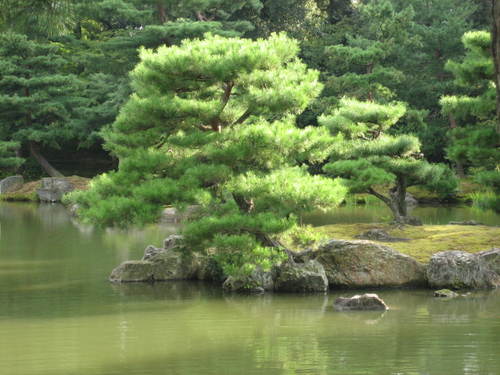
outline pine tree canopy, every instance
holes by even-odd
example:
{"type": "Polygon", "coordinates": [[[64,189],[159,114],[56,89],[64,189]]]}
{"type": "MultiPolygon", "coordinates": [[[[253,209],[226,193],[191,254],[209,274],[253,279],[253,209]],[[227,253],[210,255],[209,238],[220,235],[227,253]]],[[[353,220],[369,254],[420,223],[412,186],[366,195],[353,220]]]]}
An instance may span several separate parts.
{"type": "Polygon", "coordinates": [[[115,123],[104,134],[106,145],[120,160],[119,170],[97,178],[89,191],[75,194],[71,198],[80,205],[82,218],[90,222],[111,225],[141,224],[156,221],[165,205],[172,205],[181,209],[187,205],[199,205],[201,217],[183,229],[190,250],[216,249],[215,255],[227,272],[245,272],[257,265],[268,267],[284,253],[273,237],[296,225],[296,215],[318,208],[326,208],[338,204],[346,191],[339,181],[320,176],[309,176],[304,163],[318,163],[325,159],[336,141],[325,128],[298,129],[295,125],[295,118],[321,90],[317,71],[309,70],[297,57],[298,43],[281,34],[276,34],[267,39],[254,41],[210,35],[201,40],[185,40],[180,46],[162,47],[156,51],[142,50],[140,63],[132,73],[133,95],[121,111],[115,123]]]}
{"type": "Polygon", "coordinates": [[[448,168],[443,165],[431,164],[424,160],[420,150],[420,142],[416,137],[409,135],[392,136],[387,134],[390,127],[394,126],[405,113],[406,109],[403,104],[397,103],[390,105],[383,105],[371,102],[360,102],[356,100],[343,98],[339,107],[330,115],[324,115],[319,120],[320,124],[329,129],[332,135],[340,135],[344,137],[344,141],[336,144],[330,155],[330,162],[325,165],[323,169],[330,176],[344,178],[346,184],[352,192],[358,193],[362,192],[372,194],[380,199],[390,207],[394,215],[395,221],[403,223],[408,222],[406,204],[405,200],[407,187],[417,185],[424,185],[433,190],[446,194],[452,193],[456,188],[456,181],[448,168]],[[388,189],[390,193],[384,195],[383,191],[388,189]]]}

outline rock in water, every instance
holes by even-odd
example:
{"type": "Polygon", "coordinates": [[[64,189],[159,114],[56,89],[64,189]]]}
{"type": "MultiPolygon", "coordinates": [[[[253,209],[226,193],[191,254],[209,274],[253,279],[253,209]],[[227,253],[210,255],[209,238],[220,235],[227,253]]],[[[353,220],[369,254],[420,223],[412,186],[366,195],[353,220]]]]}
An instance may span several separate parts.
{"type": "Polygon", "coordinates": [[[373,310],[384,311],[389,309],[383,300],[379,298],[377,294],[365,294],[361,295],[356,295],[352,297],[348,298],[344,297],[340,297],[336,299],[333,305],[335,310],[340,311],[351,311],[355,310],[362,311],[371,311],[373,310]]]}
{"type": "Polygon", "coordinates": [[[276,277],[274,287],[276,291],[285,292],[325,292],[328,288],[328,280],[325,273],[324,267],[318,262],[314,260],[310,260],[304,263],[285,262],[276,269],[276,277]]]}
{"type": "Polygon", "coordinates": [[[75,189],[73,184],[72,184],[64,178],[49,177],[51,178],[43,178],[41,188],[37,190],[37,194],[41,202],[58,202],[62,200],[63,195],[75,189]]]}
{"type": "Polygon", "coordinates": [[[231,276],[226,279],[223,284],[223,288],[225,291],[243,293],[262,293],[266,291],[272,291],[274,288],[274,282],[272,272],[262,270],[262,269],[258,267],[254,269],[250,275],[235,276],[231,276]]]}
{"type": "Polygon", "coordinates": [[[153,282],[153,267],[152,263],[145,261],[128,261],[124,262],[113,270],[109,278],[110,282],[153,282]]]}
{"type": "Polygon", "coordinates": [[[493,248],[493,249],[476,253],[476,256],[478,256],[486,262],[490,268],[494,271],[499,275],[500,275],[500,248],[493,248]]]}
{"type": "Polygon", "coordinates": [[[447,289],[442,289],[434,292],[434,297],[447,298],[454,298],[459,296],[459,294],[451,290],[447,289]]]}
{"type": "Polygon", "coordinates": [[[323,264],[330,287],[347,287],[351,288],[376,287],[419,286],[426,284],[424,266],[409,256],[399,253],[389,247],[368,241],[352,241],[332,240],[318,248],[316,260],[323,264]]]}
{"type": "Polygon", "coordinates": [[[494,288],[500,286],[500,276],[491,268],[486,259],[488,255],[480,254],[472,254],[461,251],[447,251],[434,254],[431,259],[427,268],[427,276],[429,284],[433,287],[441,288],[462,289],[479,289],[494,288]]]}
{"type": "Polygon", "coordinates": [[[11,177],[7,177],[4,179],[0,180],[0,194],[8,193],[11,192],[15,191],[19,189],[23,186],[24,180],[22,176],[9,176],[11,177]]]}

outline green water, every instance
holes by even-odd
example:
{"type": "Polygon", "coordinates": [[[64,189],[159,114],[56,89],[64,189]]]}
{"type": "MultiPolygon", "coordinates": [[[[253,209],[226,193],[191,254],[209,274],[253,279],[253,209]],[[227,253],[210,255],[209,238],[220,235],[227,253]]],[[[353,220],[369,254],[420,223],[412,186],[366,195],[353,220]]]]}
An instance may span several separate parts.
{"type": "Polygon", "coordinates": [[[477,293],[468,298],[446,301],[433,299],[430,291],[379,291],[391,309],[384,313],[339,313],[332,310],[332,302],[338,295],[349,295],[354,292],[331,291],[328,295],[297,296],[291,295],[241,296],[223,295],[218,287],[192,283],[158,283],[154,285],[112,285],[105,280],[110,270],[122,260],[141,257],[143,248],[149,243],[157,244],[175,228],[156,228],[133,232],[97,231],[74,224],[60,206],[40,206],[0,204],[0,375],[94,375],[275,374],[430,374],[443,375],[466,374],[500,374],[500,291],[477,293]]]}
{"type": "MultiPolygon", "coordinates": [[[[477,208],[466,206],[437,206],[419,206],[411,211],[411,215],[420,218],[424,224],[433,225],[447,224],[451,221],[466,221],[473,220],[486,225],[500,226],[500,215],[491,210],[485,211],[477,208]]],[[[324,225],[346,223],[390,222],[392,218],[390,211],[384,204],[371,204],[370,205],[342,206],[325,213],[321,212],[304,216],[304,222],[314,225],[324,225]]]]}

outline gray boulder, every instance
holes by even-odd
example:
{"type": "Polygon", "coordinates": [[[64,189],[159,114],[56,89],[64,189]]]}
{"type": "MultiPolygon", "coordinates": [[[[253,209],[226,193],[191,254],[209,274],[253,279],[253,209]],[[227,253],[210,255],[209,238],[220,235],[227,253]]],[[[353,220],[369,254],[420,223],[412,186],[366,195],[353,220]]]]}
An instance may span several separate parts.
{"type": "Polygon", "coordinates": [[[274,288],[274,283],[273,276],[272,272],[262,270],[261,268],[255,268],[250,275],[246,275],[238,277],[236,276],[231,276],[226,279],[223,284],[223,289],[228,292],[249,293],[263,293],[266,291],[272,291],[274,288]]]}
{"type": "Polygon", "coordinates": [[[462,251],[446,251],[434,254],[429,263],[427,269],[427,276],[429,284],[433,287],[441,288],[460,289],[479,289],[494,288],[500,286],[500,277],[490,266],[486,260],[487,256],[467,253],[462,251]]]}
{"type": "Polygon", "coordinates": [[[434,297],[445,298],[454,298],[459,296],[459,294],[449,289],[442,289],[434,291],[434,297]]]}
{"type": "Polygon", "coordinates": [[[353,241],[332,240],[319,247],[316,259],[322,264],[331,287],[346,287],[351,288],[374,287],[385,287],[418,286],[426,284],[425,273],[425,267],[414,259],[408,256],[395,251],[389,247],[368,241],[357,240],[353,241]]]}
{"type": "Polygon", "coordinates": [[[389,309],[383,300],[379,298],[377,294],[365,294],[361,295],[356,295],[352,297],[348,298],[344,297],[340,297],[336,299],[333,305],[335,310],[340,311],[351,311],[355,310],[362,311],[384,311],[389,309]]]}
{"type": "Polygon", "coordinates": [[[6,178],[1,180],[0,181],[0,194],[8,193],[11,192],[15,191],[19,189],[23,186],[24,182],[24,180],[22,176],[10,176],[6,178]]]}
{"type": "Polygon", "coordinates": [[[486,262],[490,268],[494,271],[499,275],[500,275],[500,248],[493,248],[493,249],[476,253],[476,256],[478,256],[486,262]]]}
{"type": "Polygon", "coordinates": [[[328,280],[324,268],[318,261],[310,260],[304,263],[285,262],[276,269],[276,276],[274,286],[275,291],[284,292],[325,292],[328,288],[328,280]]]}
{"type": "Polygon", "coordinates": [[[128,261],[124,262],[113,270],[109,278],[110,282],[150,282],[154,281],[153,276],[153,267],[152,263],[145,261],[128,261]]]}
{"type": "Polygon", "coordinates": [[[174,207],[169,207],[164,209],[161,215],[160,219],[160,223],[166,224],[167,223],[179,223],[189,219],[196,215],[200,210],[202,206],[196,205],[190,205],[185,208],[185,210],[181,211],[174,207]]]}
{"type": "Polygon", "coordinates": [[[54,177],[44,178],[42,180],[41,188],[37,190],[37,194],[41,202],[58,202],[62,200],[63,195],[75,189],[73,184],[72,184],[64,178],[54,177]]]}

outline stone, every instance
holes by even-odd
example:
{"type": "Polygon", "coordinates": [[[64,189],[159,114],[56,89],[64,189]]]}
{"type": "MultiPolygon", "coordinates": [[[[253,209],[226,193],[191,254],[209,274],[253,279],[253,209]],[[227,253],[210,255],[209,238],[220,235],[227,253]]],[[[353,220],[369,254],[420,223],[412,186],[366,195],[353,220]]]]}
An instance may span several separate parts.
{"type": "Polygon", "coordinates": [[[349,288],[421,286],[426,284],[425,273],[425,267],[414,259],[409,256],[397,252],[389,247],[369,241],[355,240],[351,241],[331,240],[318,248],[316,260],[323,264],[330,287],[345,287],[349,288]]]}
{"type": "Polygon", "coordinates": [[[144,255],[142,259],[144,261],[149,261],[156,256],[166,249],[160,248],[158,248],[152,245],[150,245],[145,248],[144,255]]]}
{"type": "Polygon", "coordinates": [[[183,236],[174,234],[175,235],[171,235],[164,240],[163,244],[163,248],[166,249],[173,249],[182,246],[183,236]]]}
{"type": "Polygon", "coordinates": [[[292,261],[285,262],[276,268],[276,274],[274,286],[274,290],[280,292],[325,292],[328,288],[328,280],[324,268],[318,261],[310,260],[304,263],[296,263],[292,261]]]}
{"type": "Polygon", "coordinates": [[[146,249],[143,259],[152,263],[153,275],[153,279],[156,281],[183,280],[189,280],[196,279],[198,268],[198,263],[195,255],[185,254],[169,249],[160,249],[149,246],[146,249]]]}
{"type": "Polygon", "coordinates": [[[174,207],[168,207],[164,209],[161,215],[160,219],[160,223],[179,223],[189,219],[196,215],[196,213],[200,211],[201,206],[197,205],[191,205],[187,206],[185,210],[181,211],[174,207]]]}
{"type": "Polygon", "coordinates": [[[351,311],[355,310],[362,311],[384,311],[389,309],[383,300],[379,298],[377,294],[365,294],[361,295],[356,295],[352,297],[348,298],[344,297],[340,297],[336,299],[333,305],[335,310],[340,311],[351,311]]]}
{"type": "Polygon", "coordinates": [[[483,251],[475,254],[478,256],[486,262],[490,268],[494,271],[499,275],[500,275],[500,248],[492,248],[494,249],[483,251]]]}
{"type": "Polygon", "coordinates": [[[19,189],[23,186],[24,182],[24,180],[22,176],[10,176],[0,180],[0,194],[3,194],[13,192],[19,189]]]}
{"type": "Polygon", "coordinates": [[[41,188],[37,190],[37,194],[41,202],[58,202],[62,200],[63,195],[75,189],[73,184],[72,184],[64,178],[54,177],[51,177],[42,179],[41,188]]]}
{"type": "Polygon", "coordinates": [[[113,270],[109,278],[110,282],[153,282],[153,266],[151,262],[145,261],[128,261],[124,262],[113,270]]]}
{"type": "Polygon", "coordinates": [[[418,201],[411,193],[407,192],[405,196],[405,201],[408,207],[414,207],[418,205],[418,201]]]}
{"type": "Polygon", "coordinates": [[[434,297],[445,298],[454,298],[459,296],[459,294],[449,289],[442,289],[434,291],[434,297]]]}
{"type": "Polygon", "coordinates": [[[231,276],[226,279],[223,284],[223,288],[225,291],[243,293],[252,293],[256,294],[263,293],[266,291],[271,291],[274,289],[274,285],[273,274],[269,271],[265,271],[258,267],[252,271],[250,275],[236,276],[231,276]]]}
{"type": "Polygon", "coordinates": [[[484,225],[484,224],[473,220],[470,220],[466,221],[453,221],[449,222],[449,225],[456,225],[473,226],[477,226],[484,225]]]}
{"type": "Polygon", "coordinates": [[[431,258],[427,268],[427,276],[430,286],[438,288],[463,289],[479,289],[494,288],[500,286],[500,276],[492,269],[483,255],[472,254],[461,251],[445,251],[434,254],[431,258]]]}
{"type": "Polygon", "coordinates": [[[388,234],[388,233],[381,229],[371,229],[367,231],[355,237],[361,239],[376,241],[385,242],[404,242],[409,241],[409,239],[393,237],[388,234]]]}

